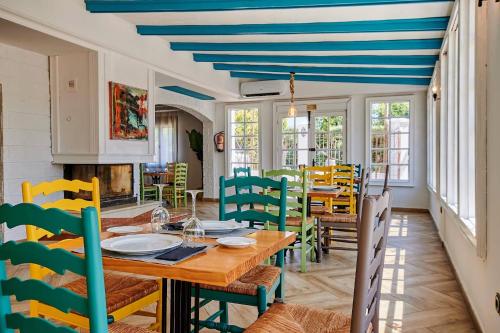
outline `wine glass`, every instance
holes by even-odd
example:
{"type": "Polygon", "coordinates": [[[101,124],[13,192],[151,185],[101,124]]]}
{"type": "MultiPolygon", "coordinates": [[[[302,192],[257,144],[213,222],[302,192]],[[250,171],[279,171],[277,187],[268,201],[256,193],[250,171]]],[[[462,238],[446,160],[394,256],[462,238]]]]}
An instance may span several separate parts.
{"type": "Polygon", "coordinates": [[[166,208],[163,207],[160,201],[160,205],[153,210],[151,216],[151,225],[152,233],[160,233],[165,225],[169,223],[170,221],[170,215],[166,208]]]}
{"type": "Polygon", "coordinates": [[[203,238],[205,235],[205,230],[204,230],[200,220],[196,216],[196,198],[197,194],[203,192],[202,190],[189,190],[185,193],[190,193],[192,198],[192,216],[186,221],[184,225],[183,232],[184,243],[192,242],[197,239],[203,238]]]}

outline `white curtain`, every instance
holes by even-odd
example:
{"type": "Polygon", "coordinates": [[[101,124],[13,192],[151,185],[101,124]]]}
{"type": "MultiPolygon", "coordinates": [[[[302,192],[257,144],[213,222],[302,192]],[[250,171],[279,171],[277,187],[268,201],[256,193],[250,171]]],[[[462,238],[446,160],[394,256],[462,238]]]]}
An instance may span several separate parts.
{"type": "Polygon", "coordinates": [[[154,164],[155,166],[166,167],[167,163],[177,162],[177,112],[156,112],[155,117],[155,129],[154,133],[155,137],[155,147],[154,164]]]}

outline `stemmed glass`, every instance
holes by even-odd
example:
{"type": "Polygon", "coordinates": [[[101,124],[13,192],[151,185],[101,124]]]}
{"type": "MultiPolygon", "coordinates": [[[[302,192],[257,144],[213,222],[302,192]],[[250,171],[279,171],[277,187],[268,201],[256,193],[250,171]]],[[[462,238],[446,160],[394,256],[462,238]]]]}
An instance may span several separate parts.
{"type": "Polygon", "coordinates": [[[151,225],[152,233],[159,233],[164,229],[162,228],[170,222],[170,215],[166,208],[163,207],[160,200],[160,205],[154,209],[151,215],[151,225]]]}
{"type": "MultiPolygon", "coordinates": [[[[186,221],[184,225],[183,232],[184,243],[188,243],[193,241],[196,239],[203,238],[205,235],[205,230],[204,230],[200,220],[196,216],[196,197],[198,193],[202,193],[202,190],[189,190],[185,192],[191,194],[192,200],[192,216],[186,221]]],[[[187,244],[182,244],[185,245],[187,244]]]]}

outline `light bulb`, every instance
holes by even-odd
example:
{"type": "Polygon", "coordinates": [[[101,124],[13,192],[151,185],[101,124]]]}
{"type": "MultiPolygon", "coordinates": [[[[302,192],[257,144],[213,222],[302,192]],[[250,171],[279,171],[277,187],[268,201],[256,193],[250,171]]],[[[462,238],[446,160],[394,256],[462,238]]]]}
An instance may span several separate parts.
{"type": "Polygon", "coordinates": [[[288,111],[288,116],[293,117],[295,117],[296,113],[296,109],[294,103],[292,103],[291,102],[290,107],[288,111]]]}
{"type": "Polygon", "coordinates": [[[432,88],[432,93],[435,94],[437,93],[437,86],[434,85],[432,88]]]}

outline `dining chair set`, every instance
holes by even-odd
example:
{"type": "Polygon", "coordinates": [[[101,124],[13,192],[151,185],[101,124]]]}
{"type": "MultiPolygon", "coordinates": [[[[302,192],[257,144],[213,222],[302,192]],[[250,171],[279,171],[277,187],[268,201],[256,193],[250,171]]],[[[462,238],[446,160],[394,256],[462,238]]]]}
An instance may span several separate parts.
{"type": "MultiPolygon", "coordinates": [[[[7,204],[0,206],[0,220],[10,228],[25,225],[28,232],[28,242],[8,242],[0,246],[0,333],[18,329],[22,332],[74,333],[74,328],[82,328],[101,333],[111,332],[120,333],[130,332],[147,333],[160,330],[167,332],[160,318],[167,307],[161,295],[166,289],[161,280],[126,276],[104,271],[100,243],[100,229],[99,184],[96,178],[91,183],[63,180],[32,185],[26,181],[23,185],[23,203],[15,206],[7,204]],[[78,192],[82,190],[92,193],[91,200],[75,199],[62,199],[40,205],[33,204],[36,196],[65,191],[78,192]],[[16,277],[7,278],[5,263],[9,259],[12,265],[30,263],[30,279],[22,281],[16,277]],[[133,327],[117,322],[132,314],[157,318],[155,322],[147,329],[133,327]],[[50,274],[64,275],[67,270],[82,277],[57,288],[41,280],[50,274]],[[16,296],[19,301],[30,300],[30,315],[12,312],[10,296],[16,296]],[[85,257],[70,252],[82,244],[83,239],[85,257]],[[63,240],[48,243],[40,241],[55,236],[64,235],[63,240]],[[150,304],[156,304],[156,312],[152,313],[142,310],[150,304]],[[81,218],[67,212],[81,211],[81,218]]],[[[356,209],[357,245],[358,249],[353,310],[351,316],[299,305],[285,304],[285,248],[274,248],[272,260],[256,265],[227,286],[205,284],[193,285],[190,295],[195,295],[196,305],[186,309],[195,314],[195,319],[187,322],[183,329],[175,329],[171,332],[191,332],[191,322],[195,328],[204,327],[224,332],[348,332],[355,333],[378,332],[378,314],[381,278],[391,210],[390,190],[386,188],[381,196],[366,197],[367,172],[362,170],[356,209]],[[230,323],[229,303],[255,306],[258,313],[255,323],[245,329],[230,323]],[[199,310],[212,302],[218,302],[220,309],[203,320],[199,320],[199,310]]],[[[317,251],[314,245],[321,226],[313,221],[318,218],[311,213],[310,174],[306,167],[301,170],[264,170],[261,176],[252,176],[249,169],[246,175],[220,179],[219,198],[219,220],[245,222],[257,228],[297,233],[297,241],[288,248],[301,251],[301,261],[305,262],[308,254],[313,261],[317,251]]],[[[337,214],[352,215],[334,212],[337,207],[331,207],[331,217],[337,214]]],[[[341,206],[350,208],[350,203],[343,202],[341,206]]],[[[335,231],[335,224],[327,226],[335,231]]]]}
{"type": "Polygon", "coordinates": [[[166,167],[162,169],[158,169],[154,171],[146,171],[143,164],[141,164],[140,173],[140,198],[142,201],[147,200],[151,200],[160,201],[165,199],[175,208],[179,207],[182,202],[183,207],[187,207],[187,196],[186,192],[187,188],[188,170],[188,163],[167,163],[166,167]],[[146,178],[151,178],[151,182],[147,183],[148,179],[146,178]],[[158,186],[159,183],[163,186],[158,186]]]}

